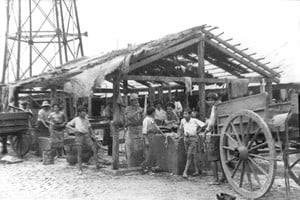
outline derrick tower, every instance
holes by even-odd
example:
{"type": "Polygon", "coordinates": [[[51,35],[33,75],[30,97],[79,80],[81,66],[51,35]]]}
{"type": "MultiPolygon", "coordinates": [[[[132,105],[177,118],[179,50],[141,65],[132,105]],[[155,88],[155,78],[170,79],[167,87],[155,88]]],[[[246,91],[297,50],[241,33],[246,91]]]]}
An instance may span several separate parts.
{"type": "Polygon", "coordinates": [[[84,56],[82,38],[82,36],[87,36],[87,33],[82,33],[80,29],[79,19],[76,0],[6,0],[6,10],[7,14],[4,57],[2,73],[2,83],[7,83],[16,81],[36,75],[44,72],[53,70],[57,67],[71,60],[84,56]]]}

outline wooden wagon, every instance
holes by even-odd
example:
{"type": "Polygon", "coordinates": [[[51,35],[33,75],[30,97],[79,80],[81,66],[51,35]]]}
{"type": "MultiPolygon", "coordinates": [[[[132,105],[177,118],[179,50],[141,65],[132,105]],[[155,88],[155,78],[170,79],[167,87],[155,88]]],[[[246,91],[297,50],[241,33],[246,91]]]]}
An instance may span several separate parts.
{"type": "Polygon", "coordinates": [[[273,104],[268,104],[268,93],[261,93],[261,94],[244,97],[223,102],[216,106],[218,134],[220,132],[220,152],[221,164],[229,183],[236,192],[247,198],[256,199],[261,197],[267,193],[272,186],[276,172],[276,161],[283,160],[284,174],[286,178],[286,185],[289,190],[289,176],[300,186],[300,166],[297,165],[300,160],[299,110],[298,103],[299,105],[298,95],[294,95],[292,101],[283,103],[273,104]]]}
{"type": "Polygon", "coordinates": [[[24,156],[29,150],[31,145],[32,139],[31,130],[31,123],[30,121],[31,113],[23,112],[8,112],[4,113],[0,113],[0,138],[2,138],[2,142],[4,146],[5,149],[6,147],[6,142],[7,138],[8,138],[15,153],[19,156],[24,156]]]}

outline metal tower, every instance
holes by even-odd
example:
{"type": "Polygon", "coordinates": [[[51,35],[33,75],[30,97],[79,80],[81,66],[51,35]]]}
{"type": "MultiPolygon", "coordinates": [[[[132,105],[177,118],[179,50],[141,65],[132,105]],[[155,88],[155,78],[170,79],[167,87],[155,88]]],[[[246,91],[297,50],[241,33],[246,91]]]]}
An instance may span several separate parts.
{"type": "Polygon", "coordinates": [[[87,33],[81,34],[78,14],[76,0],[7,0],[7,12],[6,35],[3,66],[2,73],[2,83],[9,83],[39,74],[43,72],[52,70],[68,61],[75,59],[84,55],[82,40],[82,35],[87,36],[87,33]]]}

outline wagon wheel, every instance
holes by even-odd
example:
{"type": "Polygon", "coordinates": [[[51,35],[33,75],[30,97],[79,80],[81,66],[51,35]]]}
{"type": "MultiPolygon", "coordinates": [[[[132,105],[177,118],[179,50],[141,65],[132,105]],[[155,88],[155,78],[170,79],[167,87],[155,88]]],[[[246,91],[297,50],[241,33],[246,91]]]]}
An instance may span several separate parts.
{"type": "Polygon", "coordinates": [[[255,199],[261,197],[268,192],[272,185],[275,177],[276,164],[275,157],[275,148],[273,138],[267,125],[259,115],[249,110],[243,110],[230,116],[227,120],[222,130],[220,140],[220,154],[222,167],[230,185],[240,194],[247,198],[255,199]]]}
{"type": "Polygon", "coordinates": [[[18,156],[22,157],[23,156],[29,151],[32,141],[32,137],[31,135],[26,133],[24,133],[14,136],[12,136],[11,141],[12,148],[17,155],[18,156]]]}

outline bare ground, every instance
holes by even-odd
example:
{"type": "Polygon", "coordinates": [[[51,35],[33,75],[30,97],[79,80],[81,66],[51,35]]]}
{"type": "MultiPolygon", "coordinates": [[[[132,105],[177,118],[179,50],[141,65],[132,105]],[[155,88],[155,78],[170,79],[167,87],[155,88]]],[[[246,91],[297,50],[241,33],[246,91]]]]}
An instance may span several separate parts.
{"type": "MultiPolygon", "coordinates": [[[[120,176],[115,176],[112,174],[109,166],[105,169],[96,170],[94,165],[87,165],[85,166],[83,175],[78,175],[78,171],[76,166],[69,166],[64,159],[56,159],[54,165],[43,165],[41,158],[29,154],[24,158],[24,162],[12,164],[8,164],[0,163],[0,199],[82,199],[102,199],[139,200],[143,199],[168,200],[180,200],[189,199],[187,200],[215,199],[216,193],[224,192],[235,196],[239,199],[244,199],[232,190],[230,185],[226,184],[219,186],[209,186],[208,183],[212,181],[212,177],[207,175],[185,179],[181,177],[163,173],[142,175],[138,172],[132,172],[128,174],[120,176]]],[[[262,199],[285,199],[285,191],[283,179],[277,177],[270,192],[262,199]]],[[[292,182],[292,196],[300,196],[300,188],[292,182]]]]}

